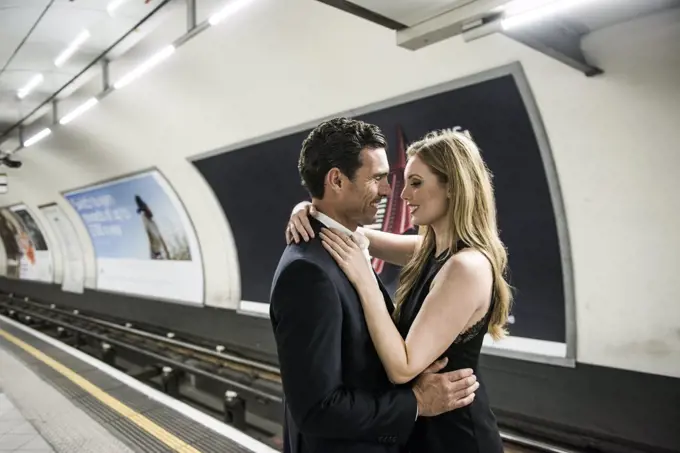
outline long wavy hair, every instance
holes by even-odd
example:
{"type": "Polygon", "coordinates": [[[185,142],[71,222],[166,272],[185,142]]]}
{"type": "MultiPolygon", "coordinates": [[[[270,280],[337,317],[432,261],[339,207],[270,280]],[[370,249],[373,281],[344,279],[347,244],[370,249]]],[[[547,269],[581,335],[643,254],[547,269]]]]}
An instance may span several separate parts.
{"type": "MultiPolygon", "coordinates": [[[[449,242],[448,255],[456,253],[459,241],[484,254],[491,263],[493,270],[494,302],[488,329],[494,341],[503,338],[507,333],[506,326],[512,300],[511,288],[506,280],[507,264],[507,252],[500,238],[497,226],[496,210],[491,173],[483,160],[479,150],[472,138],[463,133],[448,129],[430,132],[420,140],[410,145],[406,152],[408,160],[416,156],[430,168],[451,195],[448,205],[447,212],[449,227],[449,242]]],[[[416,281],[428,258],[435,249],[435,233],[430,225],[419,226],[419,235],[423,236],[422,244],[401,271],[396,297],[395,320],[400,316],[402,305],[416,281]]]]}

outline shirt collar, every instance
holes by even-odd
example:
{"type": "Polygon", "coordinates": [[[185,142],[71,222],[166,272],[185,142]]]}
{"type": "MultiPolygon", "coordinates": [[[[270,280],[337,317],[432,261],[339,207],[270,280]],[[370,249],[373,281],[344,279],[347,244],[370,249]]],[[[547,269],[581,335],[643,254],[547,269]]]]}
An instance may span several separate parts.
{"type": "Polygon", "coordinates": [[[322,223],[327,227],[333,229],[337,229],[351,236],[354,232],[332,218],[317,210],[315,210],[314,217],[322,223]]]}
{"type": "Polygon", "coordinates": [[[332,218],[324,214],[317,209],[312,216],[322,223],[327,227],[331,229],[336,229],[352,237],[356,240],[362,250],[367,250],[369,245],[369,241],[367,237],[357,231],[352,231],[332,218]]]}

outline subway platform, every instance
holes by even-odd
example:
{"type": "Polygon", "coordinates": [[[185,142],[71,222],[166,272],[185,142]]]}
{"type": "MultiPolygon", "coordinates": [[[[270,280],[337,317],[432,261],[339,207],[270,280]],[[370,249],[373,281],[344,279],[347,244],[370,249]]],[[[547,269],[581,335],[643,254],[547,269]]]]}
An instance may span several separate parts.
{"type": "Polygon", "coordinates": [[[223,452],[246,453],[273,453],[278,451],[188,405],[152,388],[84,353],[5,317],[0,316],[0,452],[47,453],[105,453],[154,452],[199,453],[223,452]]]}
{"type": "MultiPolygon", "coordinates": [[[[35,422],[31,423],[25,419],[22,413],[4,393],[0,386],[0,452],[13,452],[53,453],[54,451],[51,447],[37,431],[34,426],[35,422]]],[[[0,365],[6,361],[3,356],[0,360],[0,365]]]]}

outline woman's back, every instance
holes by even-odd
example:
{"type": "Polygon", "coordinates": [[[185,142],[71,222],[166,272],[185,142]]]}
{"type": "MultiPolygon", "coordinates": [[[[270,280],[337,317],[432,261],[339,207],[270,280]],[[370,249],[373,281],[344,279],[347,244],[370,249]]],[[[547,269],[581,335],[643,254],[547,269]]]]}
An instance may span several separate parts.
{"type": "MultiPolygon", "coordinates": [[[[443,452],[470,453],[474,452],[485,453],[503,453],[503,448],[495,417],[490,408],[484,382],[479,372],[478,363],[482,345],[488,326],[493,306],[493,299],[485,317],[457,337],[441,356],[448,358],[447,366],[442,372],[465,368],[473,368],[480,386],[475,393],[475,399],[471,405],[434,417],[419,417],[407,446],[409,453],[436,453],[443,452]]],[[[432,280],[446,262],[445,252],[437,256],[432,252],[411,291],[401,307],[397,327],[402,337],[406,337],[429,291],[432,280]]]]}

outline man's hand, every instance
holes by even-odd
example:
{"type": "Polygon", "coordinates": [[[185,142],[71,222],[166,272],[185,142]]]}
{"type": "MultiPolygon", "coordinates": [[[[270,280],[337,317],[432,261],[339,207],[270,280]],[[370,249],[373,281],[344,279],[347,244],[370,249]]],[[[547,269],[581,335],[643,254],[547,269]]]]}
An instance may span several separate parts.
{"type": "Polygon", "coordinates": [[[474,393],[479,386],[471,369],[456,370],[447,373],[437,374],[446,364],[449,359],[445,358],[436,362],[429,367],[418,377],[413,388],[417,400],[419,416],[434,416],[469,405],[474,399],[474,393]]]}

